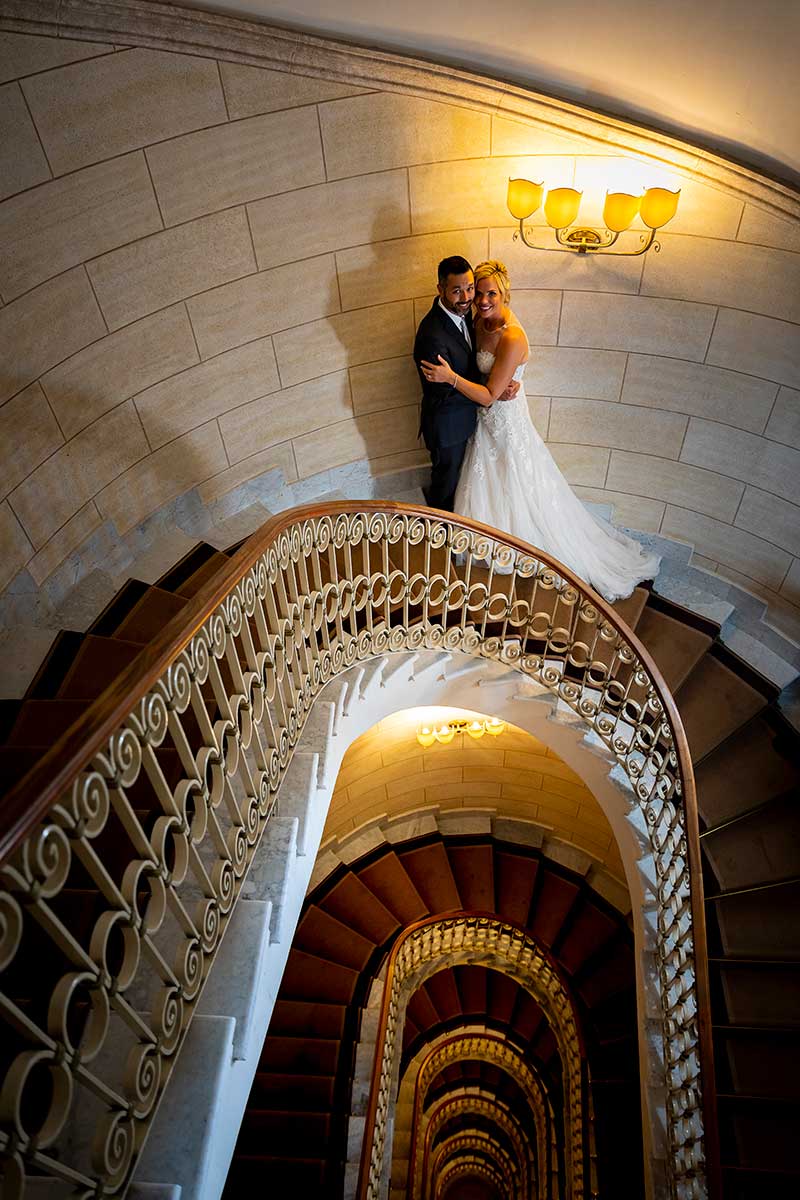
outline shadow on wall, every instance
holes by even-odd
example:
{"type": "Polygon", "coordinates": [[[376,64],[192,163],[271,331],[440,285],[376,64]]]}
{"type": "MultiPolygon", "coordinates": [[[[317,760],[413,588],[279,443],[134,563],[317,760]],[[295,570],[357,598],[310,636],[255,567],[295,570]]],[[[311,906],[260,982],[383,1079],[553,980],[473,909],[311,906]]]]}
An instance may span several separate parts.
{"type": "MultiPolygon", "coordinates": [[[[347,364],[353,419],[330,426],[298,440],[298,468],[301,479],[317,470],[363,461],[382,459],[381,468],[413,466],[425,461],[427,453],[419,433],[421,390],[412,355],[416,325],[412,297],[396,302],[394,344],[377,348],[371,325],[372,312],[384,319],[385,306],[392,303],[393,283],[380,273],[374,247],[385,243],[385,229],[396,227],[405,214],[392,205],[384,205],[376,212],[369,242],[373,270],[361,266],[357,272],[344,271],[338,258],[331,310],[340,314],[330,318],[347,364]],[[326,446],[327,462],[304,454],[304,442],[326,446]],[[346,309],[340,300],[360,289],[359,309],[346,309]],[[416,451],[419,463],[412,459],[416,451]]],[[[435,293],[436,263],[430,263],[431,294],[435,293]]]]}

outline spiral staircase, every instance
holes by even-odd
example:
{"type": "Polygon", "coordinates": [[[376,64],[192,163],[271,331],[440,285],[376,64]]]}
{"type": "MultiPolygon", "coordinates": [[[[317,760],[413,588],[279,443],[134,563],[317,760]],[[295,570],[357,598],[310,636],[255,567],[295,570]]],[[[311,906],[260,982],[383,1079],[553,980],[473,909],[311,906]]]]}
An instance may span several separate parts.
{"type": "MultiPolygon", "coordinates": [[[[309,889],[288,958],[228,1175],[225,1196],[250,1196],[267,1185],[330,1197],[359,1193],[349,1146],[362,1013],[397,936],[416,922],[442,914],[489,914],[526,930],[544,946],[569,984],[581,1015],[592,1092],[597,1195],[631,1197],[643,1195],[639,1065],[633,939],[626,916],[601,897],[583,875],[509,835],[509,828],[490,815],[477,832],[454,829],[437,815],[434,825],[390,841],[379,835],[366,853],[357,847],[309,889]]],[[[696,773],[705,903],[719,1150],[718,1188],[725,1200],[790,1194],[800,1183],[791,1137],[797,1125],[800,1069],[800,826],[798,788],[800,737],[779,706],[777,689],[720,642],[719,627],[642,587],[614,607],[652,657],[678,705],[696,773]]],[[[21,700],[2,702],[2,772],[11,793],[2,848],[9,860],[35,823],[20,803],[27,776],[53,747],[72,754],[91,725],[92,707],[100,696],[120,706],[120,679],[152,668],[152,643],[167,628],[176,635],[188,612],[196,623],[199,599],[216,602],[224,596],[236,547],[224,554],[202,543],[153,585],[131,579],[85,632],[63,631],[21,700]]],[[[412,995],[402,1037],[402,1070],[438,1040],[475,1027],[512,1043],[537,1072],[556,1111],[564,1090],[553,1035],[535,1001],[516,984],[487,967],[459,965],[439,972],[412,995]]],[[[45,957],[46,938],[35,936],[4,980],[19,1017],[2,1057],[4,1072],[25,1034],[24,1020],[47,1028],[46,999],[56,987],[64,962],[45,957]],[[31,963],[46,963],[35,991],[30,986],[31,963]]],[[[443,1071],[430,1089],[429,1106],[469,1093],[491,1099],[518,1129],[530,1131],[531,1118],[513,1080],[497,1066],[467,1058],[443,1071]]],[[[79,869],[57,901],[58,918],[87,940],[101,905],[79,869]]],[[[135,783],[128,794],[137,819],[150,837],[160,809],[135,783]]],[[[177,789],[183,767],[178,749],[153,751],[166,788],[177,789]]],[[[124,876],[126,863],[115,850],[115,827],[110,823],[98,837],[110,873],[124,876]]],[[[542,1171],[538,1195],[564,1195],[563,1138],[551,1182],[542,1171]]],[[[365,705],[389,668],[378,658],[358,686],[365,705]]],[[[320,775],[342,712],[336,708],[317,745],[320,775]]],[[[462,1115],[445,1127],[441,1145],[475,1124],[462,1115]]],[[[486,1172],[476,1196],[499,1195],[489,1164],[486,1172]]],[[[211,715],[224,707],[209,683],[203,687],[211,715]]],[[[90,1024],[86,1003],[78,1010],[77,1042],[90,1024]]],[[[483,1120],[482,1133],[503,1142],[496,1121],[483,1120]]],[[[67,1195],[49,1190],[34,1177],[28,1195],[67,1195]]],[[[275,941],[279,906],[277,893],[271,899],[275,941]]],[[[392,1168],[398,1178],[407,1178],[408,1160],[392,1168]]],[[[199,738],[203,720],[185,718],[199,738]]],[[[461,568],[447,560],[454,580],[461,568]]]]}

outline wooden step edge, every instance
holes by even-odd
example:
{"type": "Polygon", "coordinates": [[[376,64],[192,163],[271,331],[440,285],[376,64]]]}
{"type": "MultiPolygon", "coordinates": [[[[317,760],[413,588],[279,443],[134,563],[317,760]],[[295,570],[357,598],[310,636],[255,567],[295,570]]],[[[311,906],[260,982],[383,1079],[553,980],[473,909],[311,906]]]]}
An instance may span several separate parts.
{"type": "Polygon", "coordinates": [[[191,599],[223,569],[230,560],[224,552],[214,549],[213,555],[208,558],[190,575],[178,585],[171,589],[175,595],[191,599]],[[214,556],[218,556],[219,561],[215,561],[214,556]]]}
{"type": "Polygon", "coordinates": [[[766,1094],[721,1092],[717,1091],[717,1101],[729,1105],[738,1105],[744,1107],[753,1107],[772,1108],[776,1110],[789,1110],[800,1109],[800,1096],[794,1097],[782,1097],[766,1094]]]}
{"type": "MultiPolygon", "coordinates": [[[[264,1070],[259,1067],[256,1071],[254,1077],[254,1081],[260,1078],[290,1079],[300,1078],[304,1081],[311,1080],[315,1080],[321,1082],[325,1081],[329,1083],[335,1081],[335,1075],[326,1073],[317,1075],[306,1074],[296,1075],[293,1073],[284,1071],[264,1070]]],[[[278,1034],[272,1035],[270,1033],[269,1038],[291,1036],[291,1035],[278,1034]]],[[[318,1040],[312,1035],[312,1040],[318,1040]]],[[[305,1038],[309,1035],[303,1035],[305,1038]]],[[[342,1039],[335,1039],[339,1041],[342,1039]]]]}
{"type": "Polygon", "coordinates": [[[155,581],[155,586],[173,592],[193,574],[209,557],[218,552],[215,547],[201,540],[192,547],[174,564],[155,581]]]}
{"type": "Polygon", "coordinates": [[[5,744],[10,736],[16,724],[24,703],[24,699],[8,698],[0,698],[0,745],[5,744]]]}
{"type": "Polygon", "coordinates": [[[708,956],[709,965],[728,968],[759,969],[774,969],[778,970],[791,969],[800,970],[800,959],[755,958],[746,956],[741,957],[733,956],[708,956]]]}
{"type": "Polygon", "coordinates": [[[795,1026],[787,1025],[740,1024],[720,1024],[712,1023],[712,1034],[723,1036],[753,1036],[766,1035],[778,1038],[800,1038],[800,1024],[795,1026]]]}
{"type": "Polygon", "coordinates": [[[780,694],[781,688],[768,679],[723,643],[717,639],[709,648],[707,653],[727,668],[747,685],[764,696],[768,703],[774,702],[780,694]]]}
{"type": "Polygon", "coordinates": [[[63,679],[64,673],[68,670],[85,636],[84,632],[71,630],[61,630],[56,636],[44,657],[40,666],[24,693],[23,699],[54,699],[63,679]]]}
{"type": "Polygon", "coordinates": [[[149,585],[145,582],[136,578],[129,578],[119,589],[86,630],[87,634],[109,637],[113,635],[120,622],[125,618],[140,599],[147,593],[149,585]]]}
{"type": "Polygon", "coordinates": [[[730,817],[700,832],[699,837],[701,843],[707,838],[724,831],[738,824],[743,823],[756,816],[765,812],[780,802],[790,799],[794,794],[792,790],[786,790],[780,792],[756,805],[730,817]]]}
{"type": "Polygon", "coordinates": [[[286,1109],[253,1107],[248,1105],[244,1116],[249,1117],[255,1115],[265,1117],[267,1116],[295,1121],[305,1116],[318,1117],[323,1116],[328,1120],[332,1117],[330,1106],[323,1110],[318,1110],[313,1108],[301,1109],[286,1109]]]}
{"type": "Polygon", "coordinates": [[[720,624],[692,611],[675,601],[666,598],[651,590],[647,603],[647,607],[672,618],[685,625],[711,638],[713,643],[718,637],[721,629],[720,624]]]}
{"type": "Polygon", "coordinates": [[[258,1154],[242,1154],[235,1150],[231,1165],[237,1162],[244,1163],[255,1163],[278,1164],[283,1163],[305,1165],[325,1165],[325,1159],[313,1157],[298,1157],[293,1155],[281,1156],[258,1154]]]}
{"type": "MultiPolygon", "coordinates": [[[[325,966],[348,971],[350,974],[358,976],[360,972],[358,968],[349,967],[344,964],[332,959],[329,959],[315,953],[306,950],[299,946],[295,946],[293,942],[287,961],[287,970],[291,960],[293,953],[302,954],[307,959],[312,959],[325,966]]],[[[326,1002],[334,1004],[341,1002],[333,1001],[326,1002]]],[[[305,1002],[301,1000],[298,1002],[305,1002]]]]}
{"type": "Polygon", "coordinates": [[[63,700],[87,700],[93,703],[145,650],[142,644],[115,637],[103,637],[93,634],[87,636],[81,643],[60,683],[54,699],[63,700]],[[91,694],[84,696],[65,695],[65,689],[69,688],[75,678],[84,667],[84,657],[89,654],[99,652],[98,642],[113,644],[117,648],[124,647],[129,653],[124,662],[120,665],[116,674],[91,694]]]}
{"type": "Polygon", "coordinates": [[[744,1178],[750,1178],[754,1180],[763,1179],[772,1183],[800,1180],[800,1169],[761,1167],[748,1166],[722,1162],[719,1169],[725,1173],[738,1175],[744,1178]]]}
{"type": "Polygon", "coordinates": [[[694,762],[695,771],[714,755],[726,753],[731,743],[743,734],[753,722],[764,721],[775,734],[774,748],[777,754],[790,760],[800,762],[800,733],[788,719],[778,706],[777,701],[773,700],[768,705],[754,713],[741,725],[732,731],[704,755],[694,762]]]}
{"type": "Polygon", "coordinates": [[[715,893],[707,894],[704,898],[707,903],[725,900],[733,897],[766,891],[792,885],[800,884],[800,876],[792,876],[781,879],[761,882],[737,888],[728,889],[715,893]]]}

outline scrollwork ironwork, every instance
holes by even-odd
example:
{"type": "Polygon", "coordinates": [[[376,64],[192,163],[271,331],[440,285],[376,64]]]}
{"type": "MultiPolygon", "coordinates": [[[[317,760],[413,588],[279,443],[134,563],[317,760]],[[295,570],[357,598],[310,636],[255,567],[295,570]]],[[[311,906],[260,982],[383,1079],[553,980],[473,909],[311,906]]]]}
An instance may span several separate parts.
{"type": "Polygon", "coordinates": [[[404,650],[442,649],[495,659],[552,693],[605,743],[630,781],[650,835],[659,911],[657,925],[671,1178],[677,1195],[704,1195],[700,1067],[689,875],[682,796],[688,761],[676,753],[676,734],[640,649],[577,582],[540,556],[464,523],[393,506],[342,506],[333,511],[290,518],[242,566],[223,599],[201,619],[153,681],[132,695],[126,717],[75,773],[52,807],[0,867],[0,1018],[9,1067],[0,1102],[0,1149],[10,1196],[24,1194],[26,1172],[64,1179],[86,1194],[123,1192],[180,1049],[206,979],[314,700],[329,680],[356,662],[404,650]],[[32,1076],[50,1071],[51,1113],[35,1131],[20,1123],[21,1101],[32,1076]],[[49,948],[41,1003],[24,1003],[24,981],[42,944],[49,948]],[[90,1152],[76,1132],[84,1108],[95,1122],[95,1143],[90,1152]]]}

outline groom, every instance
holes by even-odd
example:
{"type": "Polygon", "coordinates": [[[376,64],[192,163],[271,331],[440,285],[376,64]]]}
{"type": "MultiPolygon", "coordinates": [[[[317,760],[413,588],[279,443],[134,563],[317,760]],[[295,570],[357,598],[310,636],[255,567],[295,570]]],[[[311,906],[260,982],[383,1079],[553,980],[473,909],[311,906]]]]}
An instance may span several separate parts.
{"type": "MultiPolygon", "coordinates": [[[[438,266],[437,298],[418,327],[414,348],[414,356],[423,390],[420,431],[431,456],[432,470],[430,487],[424,491],[429,507],[453,511],[456,488],[467,444],[476,426],[478,405],[461,394],[449,384],[428,382],[423,376],[420,365],[422,360],[436,363],[440,354],[460,377],[479,383],[482,378],[476,364],[472,311],[475,288],[472,268],[465,258],[456,255],[444,259],[438,266]]],[[[501,399],[512,398],[520,385],[513,383],[501,399]]]]}

